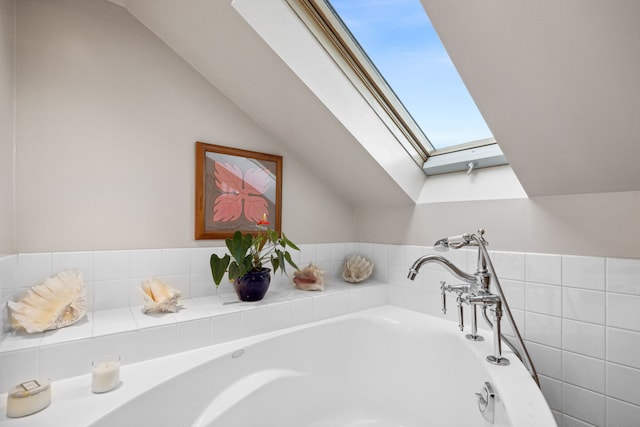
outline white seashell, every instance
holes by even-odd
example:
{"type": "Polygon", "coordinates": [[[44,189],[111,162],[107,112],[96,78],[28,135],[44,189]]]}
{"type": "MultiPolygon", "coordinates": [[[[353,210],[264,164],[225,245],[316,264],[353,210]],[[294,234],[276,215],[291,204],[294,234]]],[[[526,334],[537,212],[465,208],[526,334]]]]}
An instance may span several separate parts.
{"type": "Polygon", "coordinates": [[[144,302],[143,313],[156,312],[170,312],[175,313],[180,307],[178,304],[178,300],[181,296],[181,292],[171,287],[158,279],[152,278],[141,283],[144,302]]]}
{"type": "Polygon", "coordinates": [[[370,277],[373,271],[373,263],[362,256],[356,255],[352,255],[345,260],[345,267],[342,274],[344,280],[351,283],[358,283],[370,277]]]}
{"type": "Polygon", "coordinates": [[[82,273],[72,270],[60,271],[56,276],[47,278],[43,283],[32,287],[24,298],[17,302],[8,301],[11,317],[11,324],[14,329],[22,329],[29,333],[33,333],[65,327],[76,322],[86,314],[86,292],[82,273]]]}
{"type": "Polygon", "coordinates": [[[323,273],[317,266],[311,263],[308,266],[300,270],[294,272],[294,278],[292,279],[297,289],[312,291],[324,291],[324,285],[323,273]]]}

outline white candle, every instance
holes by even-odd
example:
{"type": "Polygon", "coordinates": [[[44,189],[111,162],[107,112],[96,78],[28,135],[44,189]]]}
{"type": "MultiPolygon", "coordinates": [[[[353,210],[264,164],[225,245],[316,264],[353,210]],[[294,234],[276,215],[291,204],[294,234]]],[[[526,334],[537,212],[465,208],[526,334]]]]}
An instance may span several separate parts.
{"type": "Polygon", "coordinates": [[[7,396],[7,402],[6,413],[7,417],[12,418],[21,417],[29,415],[39,411],[47,407],[51,401],[51,384],[49,379],[38,379],[25,382],[14,387],[10,390],[7,396]]]}
{"type": "Polygon", "coordinates": [[[120,382],[120,356],[105,356],[98,359],[92,363],[92,392],[97,393],[103,393],[112,390],[118,386],[120,382]]]}

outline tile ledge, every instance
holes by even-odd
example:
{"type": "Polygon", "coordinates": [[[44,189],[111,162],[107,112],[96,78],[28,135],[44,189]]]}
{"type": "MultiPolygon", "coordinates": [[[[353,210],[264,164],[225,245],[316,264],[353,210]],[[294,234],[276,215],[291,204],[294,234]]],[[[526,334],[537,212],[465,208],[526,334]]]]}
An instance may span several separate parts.
{"type": "MultiPolygon", "coordinates": [[[[325,286],[325,291],[302,291],[287,285],[273,285],[263,300],[255,302],[237,302],[235,294],[229,293],[179,300],[184,308],[175,313],[167,313],[146,315],[141,312],[142,305],[130,306],[90,312],[79,322],[61,329],[32,334],[14,331],[8,332],[0,342],[0,354],[8,352],[39,348],[47,346],[64,344],[83,339],[92,339],[104,336],[122,334],[162,326],[183,324],[194,320],[212,318],[233,313],[243,313],[265,307],[307,300],[312,301],[319,298],[338,294],[362,291],[387,285],[387,282],[367,281],[360,284],[353,284],[337,281],[329,281],[325,286]]],[[[361,310],[359,304],[346,312],[353,312],[361,310]]],[[[384,298],[386,304],[388,298],[384,298]]],[[[346,314],[342,312],[336,315],[346,314]]]]}

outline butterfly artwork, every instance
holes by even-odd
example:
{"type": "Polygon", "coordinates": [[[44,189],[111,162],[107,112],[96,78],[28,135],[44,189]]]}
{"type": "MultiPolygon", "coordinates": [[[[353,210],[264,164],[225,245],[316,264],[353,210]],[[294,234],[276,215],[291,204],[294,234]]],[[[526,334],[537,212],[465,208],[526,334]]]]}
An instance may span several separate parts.
{"type": "Polygon", "coordinates": [[[256,224],[268,210],[268,203],[265,197],[267,191],[273,180],[265,169],[258,167],[251,167],[243,173],[238,165],[224,162],[214,161],[214,169],[215,185],[222,193],[215,198],[213,210],[213,221],[228,222],[238,220],[242,215],[247,220],[256,224]]]}
{"type": "Polygon", "coordinates": [[[279,156],[197,142],[196,150],[196,239],[214,239],[230,237],[235,231],[250,232],[256,231],[256,225],[266,215],[275,230],[280,231],[282,172],[282,157],[279,156]]]}

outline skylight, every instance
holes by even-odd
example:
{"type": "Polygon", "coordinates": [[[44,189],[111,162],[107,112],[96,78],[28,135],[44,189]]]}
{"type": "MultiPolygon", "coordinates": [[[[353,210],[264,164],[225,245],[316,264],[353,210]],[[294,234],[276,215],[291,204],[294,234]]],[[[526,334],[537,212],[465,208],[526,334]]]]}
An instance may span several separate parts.
{"type": "Polygon", "coordinates": [[[429,175],[460,171],[507,164],[507,162],[432,26],[419,0],[287,0],[303,21],[410,156],[429,175]]]}
{"type": "Polygon", "coordinates": [[[436,150],[471,142],[489,139],[492,135],[438,37],[419,0],[329,0],[330,4],[377,69],[436,150]]]}

